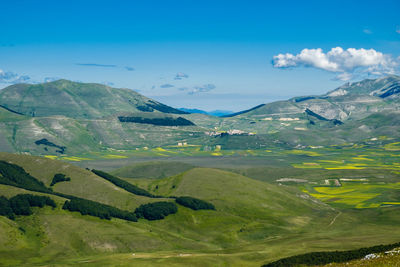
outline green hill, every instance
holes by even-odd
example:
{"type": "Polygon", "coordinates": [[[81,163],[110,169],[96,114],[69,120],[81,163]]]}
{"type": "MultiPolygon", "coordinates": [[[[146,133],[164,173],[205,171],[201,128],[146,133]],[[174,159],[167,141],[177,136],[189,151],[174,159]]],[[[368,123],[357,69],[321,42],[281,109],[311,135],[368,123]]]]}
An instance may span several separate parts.
{"type": "MultiPolygon", "coordinates": [[[[256,107],[244,112],[240,112],[235,116],[264,119],[266,118],[261,116],[268,116],[273,119],[292,118],[302,118],[306,109],[308,109],[328,119],[335,119],[339,120],[356,119],[364,118],[373,113],[381,111],[394,111],[398,109],[399,104],[397,101],[400,95],[400,77],[393,75],[378,79],[368,79],[358,82],[346,84],[321,96],[309,96],[297,97],[284,101],[280,101],[262,105],[256,107]]],[[[283,121],[291,121],[289,120],[280,120],[283,121]]]]}
{"type": "Polygon", "coordinates": [[[118,89],[100,84],[90,83],[81,83],[64,80],[56,80],[58,81],[40,84],[20,84],[12,85],[0,91],[0,104],[7,108],[16,112],[36,117],[44,117],[56,115],[61,115],[73,118],[98,118],[126,112],[156,112],[180,114],[186,113],[172,108],[150,99],[143,96],[130,89],[118,89]]]}
{"type": "MultiPolygon", "coordinates": [[[[178,205],[178,212],[161,220],[151,221],[140,219],[137,223],[113,218],[106,220],[61,209],[65,198],[49,194],[30,191],[8,185],[0,185],[0,195],[9,198],[18,194],[25,193],[48,196],[56,202],[57,208],[33,208],[33,215],[16,217],[14,221],[0,215],[0,256],[2,266],[20,266],[45,265],[60,266],[80,264],[118,266],[189,266],[258,266],[280,258],[312,251],[326,251],[334,249],[352,249],[382,242],[395,242],[399,237],[395,230],[400,220],[397,207],[389,207],[382,210],[375,209],[357,210],[337,210],[307,195],[294,187],[269,184],[227,171],[207,168],[193,168],[175,176],[158,179],[143,179],[125,178],[132,183],[140,182],[140,186],[154,194],[168,196],[190,196],[212,203],[216,210],[194,210],[178,205]],[[346,239],[345,248],[342,241],[346,239]]],[[[126,191],[89,171],[63,162],[32,156],[1,153],[0,159],[16,164],[49,187],[55,173],[63,173],[72,180],[54,184],[53,191],[88,199],[130,211],[141,204],[164,200],[137,196],[126,191]]]]}
{"type": "MultiPolygon", "coordinates": [[[[206,168],[194,168],[176,176],[171,177],[152,182],[148,185],[148,189],[161,195],[178,196],[191,196],[208,201],[215,205],[218,210],[224,211],[235,214],[242,218],[280,221],[281,226],[290,225],[295,216],[301,216],[307,214],[312,214],[312,209],[322,212],[327,212],[331,210],[321,203],[316,203],[291,194],[285,190],[277,186],[257,181],[238,174],[221,170],[206,168]]],[[[306,216],[301,219],[308,222],[312,220],[312,216],[306,216]]]]}
{"type": "Polygon", "coordinates": [[[0,152],[0,159],[21,166],[34,177],[43,182],[46,186],[50,186],[52,180],[55,174],[61,173],[71,178],[71,181],[64,183],[58,183],[53,186],[53,190],[61,193],[91,200],[110,205],[123,209],[133,209],[142,204],[155,201],[155,200],[144,197],[134,195],[118,187],[98,176],[94,174],[89,170],[83,169],[67,163],[60,161],[48,159],[41,157],[34,157],[30,156],[5,153],[0,152]]]}

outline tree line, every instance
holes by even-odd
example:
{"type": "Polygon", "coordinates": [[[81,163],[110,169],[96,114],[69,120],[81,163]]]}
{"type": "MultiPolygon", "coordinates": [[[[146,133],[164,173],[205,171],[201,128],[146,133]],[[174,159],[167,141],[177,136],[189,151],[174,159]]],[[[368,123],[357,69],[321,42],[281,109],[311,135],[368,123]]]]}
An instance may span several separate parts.
{"type": "Polygon", "coordinates": [[[28,173],[21,167],[17,165],[4,161],[0,161],[0,183],[15,186],[29,190],[40,192],[48,193],[52,192],[52,189],[46,187],[43,182],[39,181],[28,173]]]}
{"type": "Polygon", "coordinates": [[[183,206],[190,208],[194,210],[199,210],[203,209],[208,210],[215,210],[215,206],[212,204],[203,200],[202,200],[187,196],[182,196],[184,197],[176,197],[175,199],[177,203],[183,206]]]}
{"type": "Polygon", "coordinates": [[[110,220],[112,217],[134,222],[138,221],[136,215],[132,212],[125,211],[108,205],[93,201],[79,198],[74,198],[70,200],[67,200],[64,204],[62,208],[65,210],[73,211],[77,211],[84,215],[89,215],[101,218],[102,219],[106,219],[110,220]]]}
{"type": "Polygon", "coordinates": [[[163,201],[165,202],[156,202],[145,204],[142,205],[137,208],[136,209],[134,213],[139,218],[143,218],[149,220],[158,220],[163,219],[168,215],[177,213],[178,209],[176,204],[173,202],[169,202],[163,201]]]}
{"type": "MultiPolygon", "coordinates": [[[[142,205],[132,212],[121,210],[117,208],[97,202],[53,191],[52,188],[45,187],[45,184],[29,174],[20,166],[4,161],[0,161],[0,183],[14,186],[33,191],[51,194],[69,199],[64,204],[63,209],[71,211],[77,211],[84,215],[90,215],[105,219],[109,219],[112,217],[123,219],[130,221],[137,221],[137,218],[143,218],[149,220],[155,220],[162,219],[167,215],[176,213],[178,209],[175,203],[171,202],[157,202],[142,205]]],[[[9,200],[3,197],[0,200],[1,209],[0,214],[11,217],[15,215],[28,215],[32,213],[30,207],[36,205],[40,206],[47,205],[53,206],[54,201],[47,197],[47,201],[43,202],[44,196],[40,201],[35,197],[28,197],[24,196],[9,200]]],[[[91,170],[97,175],[103,178],[133,194],[154,198],[162,198],[162,196],[156,196],[147,191],[109,174],[98,170],[91,170]]],[[[164,197],[167,198],[174,198],[178,204],[185,206],[194,210],[205,209],[216,209],[211,203],[190,197],[164,197]]],[[[59,173],[54,175],[51,186],[59,182],[71,180],[63,174],[59,173]]]]}
{"type": "Polygon", "coordinates": [[[150,124],[160,126],[193,126],[196,125],[192,122],[186,119],[181,117],[175,118],[171,117],[159,118],[153,118],[133,117],[119,116],[118,118],[120,122],[129,122],[133,123],[150,124]]]}
{"type": "Polygon", "coordinates": [[[307,265],[305,266],[323,265],[335,262],[340,263],[362,258],[369,254],[375,253],[379,253],[391,250],[395,248],[400,247],[400,242],[392,244],[385,245],[381,245],[358,249],[345,251],[318,252],[314,252],[293,256],[281,259],[277,261],[263,265],[263,267],[289,267],[300,266],[307,265]]]}
{"type": "Polygon", "coordinates": [[[136,195],[144,196],[152,198],[156,198],[159,196],[156,196],[143,189],[123,180],[112,175],[102,171],[93,169],[92,172],[101,177],[109,181],[115,185],[124,189],[127,191],[136,195]]]}
{"type": "Polygon", "coordinates": [[[3,196],[0,196],[0,215],[5,216],[11,219],[15,219],[15,215],[25,215],[25,216],[33,214],[31,207],[39,207],[41,208],[45,206],[50,206],[54,208],[57,207],[55,203],[52,199],[47,196],[40,196],[29,194],[19,194],[8,199],[3,196]]]}

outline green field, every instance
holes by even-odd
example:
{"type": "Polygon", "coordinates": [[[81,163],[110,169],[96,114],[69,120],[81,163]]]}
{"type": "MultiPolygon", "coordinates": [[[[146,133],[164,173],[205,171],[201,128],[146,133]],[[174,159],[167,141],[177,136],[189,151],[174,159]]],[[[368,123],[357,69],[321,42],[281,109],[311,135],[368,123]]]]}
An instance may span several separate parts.
{"type": "MultiPolygon", "coordinates": [[[[119,219],[105,220],[62,210],[63,198],[51,196],[59,206],[55,209],[47,208],[35,208],[32,216],[18,216],[14,222],[1,216],[0,249],[1,265],[48,265],[59,266],[77,264],[92,266],[104,265],[113,266],[257,266],[284,257],[311,251],[352,249],[369,245],[398,242],[400,238],[397,230],[400,222],[399,168],[397,152],[392,149],[394,141],[390,140],[386,143],[367,148],[349,146],[322,148],[251,150],[227,150],[216,148],[203,152],[199,146],[175,146],[127,151],[110,151],[53,157],[37,157],[4,153],[0,153],[0,160],[6,160],[21,166],[32,175],[48,185],[55,173],[63,173],[72,178],[70,182],[59,183],[54,186],[54,191],[85,198],[131,211],[142,204],[160,200],[132,194],[99,177],[82,167],[101,169],[109,171],[127,181],[157,195],[170,196],[191,196],[210,202],[216,207],[215,211],[196,211],[180,206],[177,213],[159,221],[127,222],[119,219]],[[354,164],[364,164],[362,168],[353,168],[354,164]]],[[[9,197],[27,190],[0,184],[0,194],[9,197]]]]}

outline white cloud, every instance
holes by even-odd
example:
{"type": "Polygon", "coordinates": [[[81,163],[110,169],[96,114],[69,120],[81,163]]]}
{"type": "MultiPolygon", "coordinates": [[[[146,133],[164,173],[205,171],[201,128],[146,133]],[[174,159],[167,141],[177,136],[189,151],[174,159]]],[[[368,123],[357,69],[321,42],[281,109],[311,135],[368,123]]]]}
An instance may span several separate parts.
{"type": "Polygon", "coordinates": [[[19,75],[16,73],[9,71],[6,72],[0,69],[0,83],[12,84],[28,82],[32,79],[29,76],[25,75],[19,75]]]}
{"type": "Polygon", "coordinates": [[[352,79],[353,77],[353,75],[349,73],[345,72],[338,74],[335,79],[338,80],[347,81],[352,79]]]}
{"type": "Polygon", "coordinates": [[[396,28],[396,33],[400,34],[400,28],[398,28],[397,30],[396,28]]]}
{"type": "Polygon", "coordinates": [[[399,60],[393,59],[390,55],[384,54],[373,49],[366,49],[362,48],[358,49],[352,48],[344,49],[340,47],[335,47],[326,53],[325,54],[321,48],[313,49],[303,49],[299,54],[295,55],[289,53],[283,54],[279,54],[273,57],[272,65],[276,68],[286,68],[303,66],[307,67],[311,67],[324,70],[331,72],[338,73],[336,79],[347,80],[352,78],[355,73],[359,73],[376,75],[393,74],[397,72],[396,70],[399,65],[399,60]]]}

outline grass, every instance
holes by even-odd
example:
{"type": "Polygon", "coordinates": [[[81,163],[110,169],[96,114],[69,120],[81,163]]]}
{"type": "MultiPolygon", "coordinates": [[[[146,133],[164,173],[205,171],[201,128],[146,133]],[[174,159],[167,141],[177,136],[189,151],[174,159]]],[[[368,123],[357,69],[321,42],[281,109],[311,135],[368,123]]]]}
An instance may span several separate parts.
{"type": "MultiPolygon", "coordinates": [[[[376,149],[367,151],[323,149],[317,151],[320,156],[274,149],[270,152],[254,150],[246,151],[218,151],[223,157],[210,156],[216,151],[198,151],[196,147],[162,148],[177,152],[174,157],[170,152],[149,150],[104,152],[92,157],[85,155],[76,156],[91,159],[76,162],[77,165],[97,165],[115,169],[120,164],[127,165],[135,156],[146,156],[141,160],[151,159],[157,153],[169,155],[165,161],[136,163],[117,170],[113,174],[156,194],[180,196],[190,196],[205,200],[215,205],[216,211],[194,211],[179,205],[178,213],[159,221],[140,220],[135,224],[116,219],[109,221],[56,209],[35,209],[33,216],[17,218],[14,222],[0,216],[0,257],[3,265],[44,265],[61,266],[74,264],[118,266],[255,266],[284,257],[311,251],[352,249],[365,246],[399,241],[398,226],[400,222],[398,191],[398,175],[392,166],[397,166],[391,151],[376,149]],[[368,168],[352,170],[327,168],[347,164],[347,162],[364,161],[368,168]],[[323,168],[310,169],[289,167],[288,162],[292,164],[317,163],[323,168]],[[348,179],[341,181],[342,187],[322,186],[325,180],[348,179]],[[286,182],[276,182],[281,178],[305,179],[307,183],[286,182]],[[128,157],[105,159],[103,155],[122,155],[128,157]],[[224,166],[227,170],[209,168],[205,166],[224,166]],[[385,162],[383,170],[376,167],[379,162],[385,162]],[[355,158],[374,158],[373,162],[355,158]],[[204,167],[195,167],[190,163],[195,163],[204,167]],[[189,157],[183,153],[194,154],[189,157]]],[[[131,209],[142,203],[149,203],[151,199],[134,196],[86,170],[64,161],[28,156],[0,153],[0,158],[22,165],[30,173],[48,185],[55,173],[65,173],[72,182],[56,184],[54,190],[80,196],[125,209],[131,209]]],[[[0,185],[0,195],[15,195],[22,190],[0,185]]]]}
{"type": "Polygon", "coordinates": [[[118,169],[113,171],[112,174],[123,177],[130,178],[163,178],[179,174],[190,169],[195,166],[188,164],[180,162],[170,162],[154,161],[150,161],[150,162],[131,164],[118,169]]]}
{"type": "Polygon", "coordinates": [[[5,153],[0,153],[0,159],[8,161],[21,166],[29,173],[44,183],[49,186],[55,174],[60,173],[64,174],[72,179],[67,183],[59,183],[53,186],[53,190],[58,192],[83,198],[114,206],[126,210],[132,210],[141,205],[142,204],[155,201],[146,197],[138,196],[132,194],[116,186],[102,178],[94,174],[89,170],[83,169],[62,161],[49,159],[42,157],[34,157],[30,156],[5,153]]]}

